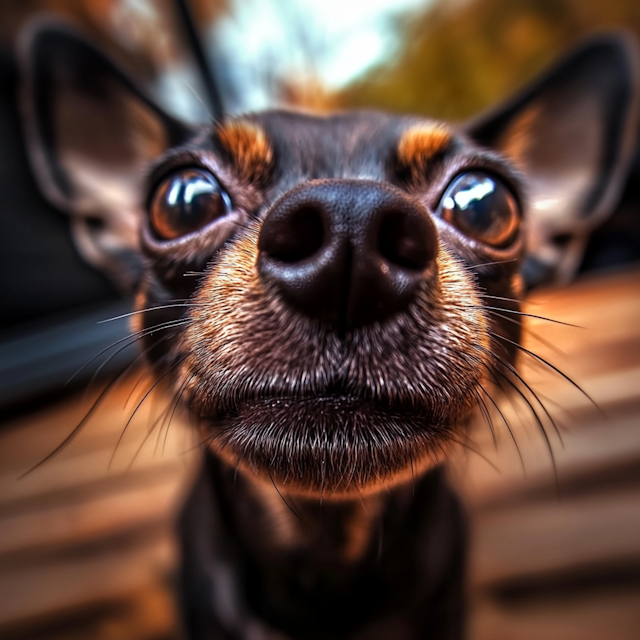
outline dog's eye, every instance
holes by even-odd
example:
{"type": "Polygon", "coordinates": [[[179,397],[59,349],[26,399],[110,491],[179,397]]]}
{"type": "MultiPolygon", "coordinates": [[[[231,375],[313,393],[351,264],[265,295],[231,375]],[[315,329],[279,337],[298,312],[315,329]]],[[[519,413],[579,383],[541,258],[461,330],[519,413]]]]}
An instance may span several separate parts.
{"type": "Polygon", "coordinates": [[[201,169],[189,168],[180,170],[165,178],[153,194],[150,204],[150,218],[152,229],[160,239],[171,240],[195,231],[228,213],[231,207],[229,197],[222,189],[213,175],[201,169]]]}
{"type": "Polygon", "coordinates": [[[439,210],[440,216],[468,236],[495,247],[502,247],[514,238],[520,222],[519,208],[515,198],[507,187],[496,178],[481,172],[469,172],[458,176],[449,186],[440,201],[439,210]]]}

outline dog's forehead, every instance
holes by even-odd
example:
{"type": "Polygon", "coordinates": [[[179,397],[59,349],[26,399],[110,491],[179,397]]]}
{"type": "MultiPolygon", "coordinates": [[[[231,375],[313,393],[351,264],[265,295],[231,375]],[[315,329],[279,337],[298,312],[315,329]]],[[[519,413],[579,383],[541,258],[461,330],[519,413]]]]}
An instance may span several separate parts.
{"type": "Polygon", "coordinates": [[[412,117],[399,117],[371,111],[351,112],[326,116],[319,116],[279,111],[272,111],[246,116],[234,122],[234,126],[242,127],[248,124],[265,137],[260,153],[273,155],[280,185],[286,187],[285,182],[293,184],[303,179],[339,178],[384,179],[391,164],[397,161],[404,151],[405,155],[418,155],[427,149],[431,153],[437,153],[450,143],[453,133],[441,123],[412,117]]]}

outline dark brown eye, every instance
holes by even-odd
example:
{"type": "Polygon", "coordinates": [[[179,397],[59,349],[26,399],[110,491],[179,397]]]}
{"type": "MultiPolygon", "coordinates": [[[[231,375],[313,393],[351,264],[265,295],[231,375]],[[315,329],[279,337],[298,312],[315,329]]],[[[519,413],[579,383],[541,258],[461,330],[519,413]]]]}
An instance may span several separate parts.
{"type": "Polygon", "coordinates": [[[152,228],[157,237],[164,240],[171,240],[193,232],[205,226],[214,220],[225,215],[230,211],[231,205],[229,197],[221,188],[215,177],[203,169],[189,168],[180,170],[165,178],[153,194],[150,205],[150,219],[152,228]]]}
{"type": "Polygon", "coordinates": [[[512,241],[520,225],[520,216],[518,204],[509,189],[496,178],[481,172],[469,172],[460,175],[449,185],[440,202],[439,211],[441,217],[457,228],[467,236],[494,247],[502,247],[512,241]]]}

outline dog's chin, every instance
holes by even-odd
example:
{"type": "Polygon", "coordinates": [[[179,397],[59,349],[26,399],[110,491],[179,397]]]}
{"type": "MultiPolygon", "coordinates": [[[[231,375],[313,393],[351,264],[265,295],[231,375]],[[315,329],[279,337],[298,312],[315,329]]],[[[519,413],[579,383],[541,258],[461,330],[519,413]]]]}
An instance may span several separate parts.
{"type": "Polygon", "coordinates": [[[452,408],[449,416],[434,416],[429,408],[418,404],[394,405],[340,395],[328,395],[324,397],[302,398],[263,398],[246,401],[214,418],[204,418],[204,425],[212,441],[212,450],[242,471],[270,483],[276,483],[279,489],[287,492],[338,498],[375,492],[406,481],[443,461],[465,409],[461,407],[452,408]]]}

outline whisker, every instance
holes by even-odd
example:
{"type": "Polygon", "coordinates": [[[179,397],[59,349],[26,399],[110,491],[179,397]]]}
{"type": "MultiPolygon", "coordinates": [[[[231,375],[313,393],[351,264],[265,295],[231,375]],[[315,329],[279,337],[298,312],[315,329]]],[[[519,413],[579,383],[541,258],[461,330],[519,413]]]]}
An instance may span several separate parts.
{"type": "MultiPolygon", "coordinates": [[[[560,411],[569,419],[576,417],[574,413],[568,409],[567,409],[565,405],[555,400],[551,397],[538,391],[538,395],[547,403],[553,405],[556,409],[560,411]]],[[[563,426],[565,433],[568,429],[561,423],[559,423],[562,428],[563,426]]]]}
{"type": "MultiPolygon", "coordinates": [[[[158,424],[162,419],[164,414],[162,412],[153,422],[150,428],[148,428],[146,433],[141,443],[138,447],[127,467],[128,472],[132,467],[142,450],[144,446],[153,432],[156,428],[158,424]]],[[[172,400],[170,400],[167,406],[171,404],[172,400]]]]}
{"type": "Polygon", "coordinates": [[[496,300],[510,302],[519,304],[523,304],[525,300],[521,300],[507,297],[495,296],[480,292],[477,293],[478,297],[483,298],[496,300]]]}
{"type": "MultiPolygon", "coordinates": [[[[556,464],[550,440],[541,419],[537,412],[529,400],[520,388],[504,373],[499,368],[495,368],[495,372],[502,378],[516,391],[529,407],[534,417],[545,440],[551,459],[554,470],[554,474],[557,482],[557,475],[556,464]]],[[[481,350],[493,358],[510,372],[514,377],[518,381],[528,390],[538,403],[545,413],[553,426],[560,441],[563,445],[562,437],[552,417],[536,393],[520,375],[512,365],[492,351],[487,349],[481,348],[481,350]]],[[[515,437],[511,434],[516,446],[515,437]]]]}
{"type": "Polygon", "coordinates": [[[140,338],[145,337],[163,329],[175,327],[190,323],[190,319],[186,318],[164,322],[141,330],[123,337],[103,349],[95,355],[74,373],[65,383],[66,386],[85,369],[98,358],[105,353],[119,344],[126,341],[131,341],[125,346],[129,346],[134,343],[140,338]]]}
{"type": "Polygon", "coordinates": [[[540,320],[564,326],[581,329],[584,329],[584,327],[546,317],[501,307],[497,307],[482,305],[452,305],[456,308],[467,309],[476,309],[493,311],[497,311],[540,320]]]}
{"type": "Polygon", "coordinates": [[[493,440],[494,447],[497,451],[497,443],[495,431],[493,423],[487,407],[483,400],[475,390],[473,390],[472,394],[476,400],[476,403],[488,426],[493,440]]]}
{"type": "Polygon", "coordinates": [[[520,460],[523,471],[526,473],[524,461],[520,448],[513,432],[506,418],[501,410],[498,405],[490,394],[480,385],[481,391],[485,394],[497,411],[505,425],[508,431],[516,449],[518,456],[520,460]]]}
{"type": "Polygon", "coordinates": [[[222,435],[222,431],[219,431],[213,435],[213,436],[198,440],[194,445],[182,451],[182,455],[185,455],[194,451],[208,448],[214,443],[216,439],[222,435]]]}
{"type": "MultiPolygon", "coordinates": [[[[554,452],[548,435],[544,426],[537,412],[527,397],[507,375],[499,371],[497,372],[504,378],[507,383],[515,390],[528,406],[538,425],[541,433],[543,435],[544,441],[549,452],[555,479],[557,485],[557,469],[554,452]]],[[[533,391],[529,388],[530,391],[539,402],[539,400],[533,391]]]]}
{"type": "MultiPolygon", "coordinates": [[[[447,461],[447,454],[444,449],[440,440],[439,438],[434,444],[435,444],[435,446],[439,448],[445,461],[446,459],[447,461]]],[[[439,461],[436,455],[436,459],[438,463],[439,465],[440,463],[440,459],[439,461]]]]}
{"type": "MultiPolygon", "coordinates": [[[[176,409],[181,393],[176,391],[173,396],[167,404],[159,419],[161,423],[157,436],[154,448],[154,456],[156,455],[159,445],[165,421],[172,419],[176,409]],[[171,412],[171,417],[169,418],[171,408],[174,404],[174,400],[176,404],[171,412]]],[[[165,436],[165,444],[166,442],[166,434],[165,436]]],[[[163,445],[163,453],[164,451],[164,443],[163,445]]],[[[189,381],[194,377],[192,376],[189,381]]],[[[168,424],[167,429],[168,431],[168,424]]]]}
{"type": "Polygon", "coordinates": [[[515,318],[511,318],[495,311],[490,311],[491,317],[498,317],[506,321],[521,327],[522,330],[526,332],[556,354],[562,356],[566,356],[566,353],[536,332],[524,324],[522,321],[515,318]]]}
{"type": "MultiPolygon", "coordinates": [[[[546,407],[532,388],[522,377],[512,365],[500,358],[495,353],[494,356],[500,361],[503,366],[507,367],[512,374],[525,386],[538,403],[545,413],[553,426],[563,448],[564,444],[562,436],[555,422],[555,421],[546,407]]],[[[499,337],[496,333],[494,337],[499,337]]],[[[492,335],[492,332],[488,332],[492,335]]]]}
{"type": "Polygon", "coordinates": [[[179,359],[164,373],[156,381],[145,394],[132,413],[121,433],[116,444],[109,463],[108,468],[110,469],[119,446],[128,428],[136,414],[149,395],[158,385],[165,378],[189,356],[186,354],[179,359]]]}
{"type": "Polygon", "coordinates": [[[477,449],[471,446],[466,442],[462,441],[450,436],[449,439],[454,443],[459,445],[473,453],[477,455],[494,469],[498,474],[502,475],[502,470],[495,464],[485,455],[477,449]]]}
{"type": "Polygon", "coordinates": [[[518,261],[518,257],[517,258],[513,259],[498,261],[484,263],[481,263],[473,265],[468,265],[468,268],[472,269],[477,268],[497,265],[510,263],[518,261]]]}
{"type": "Polygon", "coordinates": [[[240,472],[240,468],[243,462],[245,457],[245,453],[243,451],[238,459],[237,457],[236,463],[234,469],[233,482],[234,490],[237,490],[238,481],[238,477],[240,472]]]}
{"type": "Polygon", "coordinates": [[[148,371],[144,368],[141,374],[132,388],[125,401],[122,407],[124,411],[125,410],[141,381],[147,377],[148,377],[148,371]]]}
{"type": "Polygon", "coordinates": [[[98,321],[97,324],[102,324],[129,317],[153,311],[174,308],[188,308],[202,306],[200,303],[196,303],[181,302],[183,303],[174,303],[146,308],[126,313],[98,321]]]}
{"type": "Polygon", "coordinates": [[[170,426],[178,406],[181,400],[184,393],[191,382],[195,376],[193,374],[184,384],[177,395],[177,397],[173,406],[173,409],[166,428],[162,447],[162,452],[164,453],[167,441],[170,426]]]}
{"type": "MultiPolygon", "coordinates": [[[[145,348],[140,354],[141,356],[145,356],[148,352],[161,343],[173,339],[177,334],[177,332],[172,332],[171,334],[167,335],[145,348]]],[[[148,372],[146,369],[138,379],[135,384],[132,388],[122,408],[125,409],[131,400],[140,383],[148,374],[148,372]]]]}
{"type": "Polygon", "coordinates": [[[199,103],[204,110],[208,117],[211,124],[216,124],[216,119],[209,106],[204,102],[202,98],[191,84],[187,82],[184,78],[181,78],[182,83],[187,87],[199,103]]]}
{"type": "Polygon", "coordinates": [[[81,420],[65,438],[48,454],[36,464],[17,478],[22,479],[47,462],[60,452],[66,446],[75,438],[88,421],[91,416],[99,406],[114,386],[120,379],[124,375],[136,364],[137,358],[132,362],[127,364],[106,386],[81,420]]]}
{"type": "MultiPolygon", "coordinates": [[[[102,370],[105,366],[122,352],[146,336],[138,336],[134,338],[127,344],[119,348],[104,361],[100,365],[94,373],[86,387],[85,393],[85,397],[102,370]]],[[[147,354],[154,345],[150,345],[136,355],[134,361],[138,361],[147,354]]],[[[171,336],[175,335],[175,331],[171,336]]],[[[166,336],[163,340],[167,338],[166,336]]],[[[140,379],[142,379],[143,375],[140,379]]]]}
{"type": "Polygon", "coordinates": [[[558,368],[545,359],[515,342],[503,336],[489,332],[493,336],[503,340],[511,344],[524,353],[525,353],[551,369],[561,376],[585,396],[600,413],[602,417],[606,417],[604,413],[597,403],[592,399],[590,395],[583,390],[576,382],[558,368]]]}
{"type": "Polygon", "coordinates": [[[294,516],[301,522],[303,521],[302,517],[297,513],[284,497],[278,488],[273,478],[272,473],[269,467],[268,472],[270,480],[279,496],[294,516]]]}
{"type": "MultiPolygon", "coordinates": [[[[409,450],[410,466],[411,470],[412,488],[412,496],[415,496],[415,473],[414,468],[413,453],[412,449],[409,450]]],[[[361,493],[360,496],[360,500],[364,508],[364,502],[363,504],[361,493]]]]}

